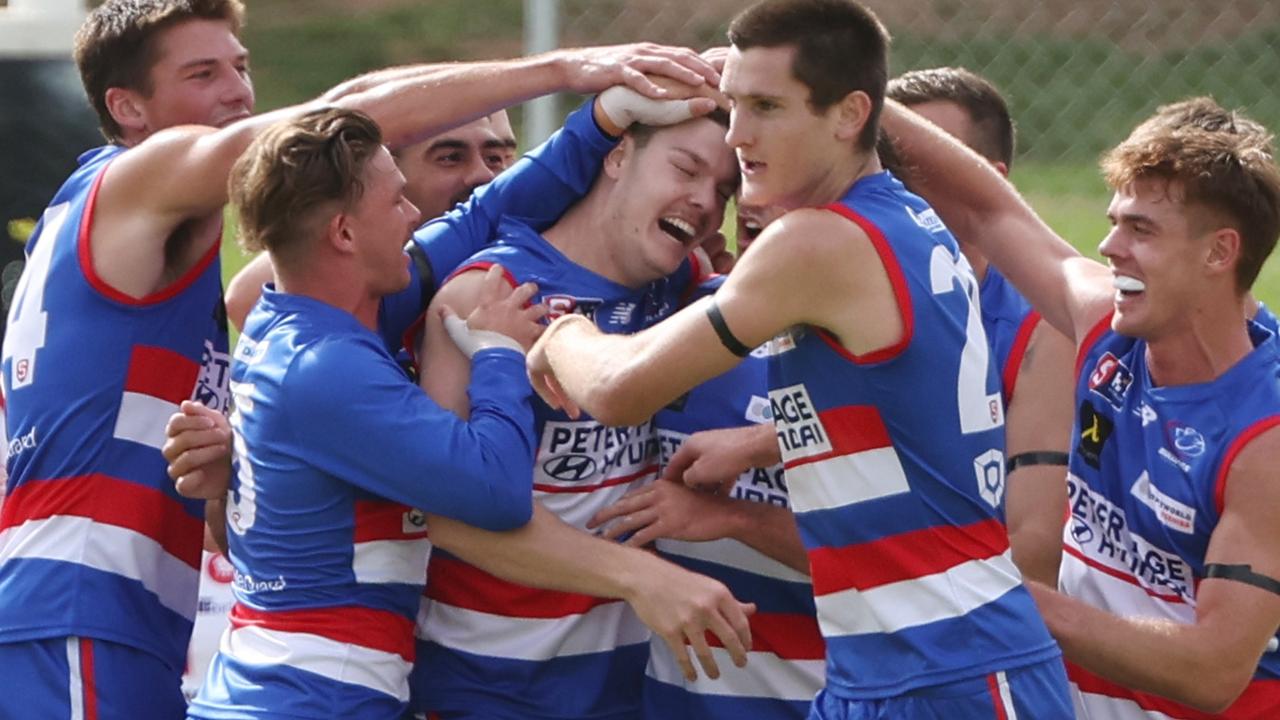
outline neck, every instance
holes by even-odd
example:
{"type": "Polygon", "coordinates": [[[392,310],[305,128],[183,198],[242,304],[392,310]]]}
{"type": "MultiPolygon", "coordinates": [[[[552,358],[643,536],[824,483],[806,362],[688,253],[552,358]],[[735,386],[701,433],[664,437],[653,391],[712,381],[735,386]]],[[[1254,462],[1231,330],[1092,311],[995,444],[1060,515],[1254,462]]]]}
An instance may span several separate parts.
{"type": "Polygon", "coordinates": [[[377,331],[377,315],[380,299],[351,281],[354,274],[335,262],[318,262],[309,267],[293,268],[283,268],[276,264],[275,274],[277,291],[306,297],[325,303],[355,316],[360,323],[372,331],[377,331]]]}
{"type": "Polygon", "coordinates": [[[832,164],[804,190],[792,209],[804,207],[819,207],[838,201],[846,194],[850,187],[862,178],[881,172],[883,170],[877,153],[860,150],[841,161],[832,164]]]}
{"type": "Polygon", "coordinates": [[[1209,313],[1200,307],[1187,318],[1187,327],[1162,338],[1147,341],[1146,360],[1154,385],[1171,386],[1210,382],[1223,374],[1253,350],[1238,300],[1225,305],[1223,312],[1209,313]]]}
{"type": "Polygon", "coordinates": [[[571,261],[599,275],[624,286],[635,288],[644,284],[629,276],[618,246],[623,238],[617,223],[612,222],[606,195],[594,188],[591,192],[572,208],[552,227],[543,233],[544,238],[571,261]]]}

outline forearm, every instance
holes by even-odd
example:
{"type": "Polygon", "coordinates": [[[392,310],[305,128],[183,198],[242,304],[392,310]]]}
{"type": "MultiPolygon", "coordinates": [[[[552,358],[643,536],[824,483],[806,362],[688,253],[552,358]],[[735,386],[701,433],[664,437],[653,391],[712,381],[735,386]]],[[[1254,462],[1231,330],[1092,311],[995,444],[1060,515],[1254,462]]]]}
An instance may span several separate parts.
{"type": "Polygon", "coordinates": [[[1025,577],[1052,586],[1056,586],[1063,542],[1062,535],[1067,495],[1064,466],[1033,466],[1018,469],[1006,477],[1006,514],[1009,538],[1014,562],[1025,577]]]}
{"type": "Polygon", "coordinates": [[[1155,694],[1209,712],[1221,712],[1243,689],[1249,675],[1233,679],[1224,658],[1218,658],[1214,651],[1220,645],[1212,632],[1201,626],[1156,619],[1119,617],[1052,590],[1038,583],[1028,583],[1050,630],[1059,643],[1067,659],[1098,675],[1130,689],[1155,694]]]}
{"type": "Polygon", "coordinates": [[[553,52],[517,60],[426,65],[394,74],[391,79],[341,97],[335,104],[360,110],[371,116],[382,128],[386,144],[393,148],[406,146],[499,109],[566,88],[568,81],[562,53],[553,52]]]}
{"type": "Polygon", "coordinates": [[[802,542],[794,516],[790,509],[769,504],[737,499],[728,500],[732,505],[729,537],[736,540],[769,557],[780,562],[801,573],[809,576],[810,570],[807,552],[802,542]]]}
{"type": "Polygon", "coordinates": [[[601,539],[570,526],[538,503],[534,503],[533,517],[528,524],[516,530],[505,532],[489,532],[444,518],[432,518],[429,523],[432,542],[490,573],[509,581],[538,588],[628,600],[633,595],[640,575],[651,565],[664,562],[646,552],[601,539]]]}
{"type": "Polygon", "coordinates": [[[228,553],[228,542],[226,530],[226,497],[206,500],[205,509],[206,533],[206,540],[212,541],[217,551],[225,555],[228,553]]]}

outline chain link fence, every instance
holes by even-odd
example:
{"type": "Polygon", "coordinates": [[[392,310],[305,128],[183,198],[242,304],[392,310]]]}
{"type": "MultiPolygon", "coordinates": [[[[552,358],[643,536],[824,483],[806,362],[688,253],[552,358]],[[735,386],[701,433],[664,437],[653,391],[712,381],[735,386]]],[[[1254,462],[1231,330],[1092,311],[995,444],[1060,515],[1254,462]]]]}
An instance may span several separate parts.
{"type": "MultiPolygon", "coordinates": [[[[991,79],[1008,97],[1019,131],[1019,159],[1045,163],[1091,162],[1159,104],[1193,95],[1210,94],[1227,107],[1241,108],[1274,130],[1280,123],[1280,2],[1273,0],[965,0],[864,0],[884,21],[894,38],[891,72],[946,65],[962,65],[991,79]]],[[[722,44],[727,23],[747,3],[736,0],[561,0],[562,45],[648,40],[702,46],[722,44]]]]}

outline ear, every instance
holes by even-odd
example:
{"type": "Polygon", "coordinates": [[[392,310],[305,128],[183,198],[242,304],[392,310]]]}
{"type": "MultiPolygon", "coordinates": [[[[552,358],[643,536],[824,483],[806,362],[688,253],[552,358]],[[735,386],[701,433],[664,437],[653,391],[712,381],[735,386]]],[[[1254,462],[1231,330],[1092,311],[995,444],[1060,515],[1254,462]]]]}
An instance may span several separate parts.
{"type": "Polygon", "coordinates": [[[325,228],[325,239],[327,244],[340,255],[349,255],[355,253],[356,238],[351,216],[343,212],[338,212],[331,217],[325,228]]]}
{"type": "Polygon", "coordinates": [[[869,96],[864,91],[854,90],[840,100],[835,108],[837,115],[836,138],[843,142],[855,142],[860,135],[870,116],[872,104],[869,96]]]}
{"type": "Polygon", "coordinates": [[[603,163],[603,173],[612,180],[617,180],[620,176],[623,168],[634,151],[634,142],[629,135],[624,135],[623,140],[616,145],[605,157],[603,163]]]}
{"type": "Polygon", "coordinates": [[[145,105],[141,93],[125,88],[113,87],[107,89],[104,99],[108,111],[116,122],[124,131],[130,131],[134,134],[145,134],[148,127],[145,105]]]}
{"type": "Polygon", "coordinates": [[[1238,231],[1234,228],[1226,227],[1212,231],[1209,241],[1208,252],[1206,258],[1206,267],[1209,273],[1214,275],[1225,273],[1234,276],[1235,270],[1241,258],[1242,240],[1238,231]]]}

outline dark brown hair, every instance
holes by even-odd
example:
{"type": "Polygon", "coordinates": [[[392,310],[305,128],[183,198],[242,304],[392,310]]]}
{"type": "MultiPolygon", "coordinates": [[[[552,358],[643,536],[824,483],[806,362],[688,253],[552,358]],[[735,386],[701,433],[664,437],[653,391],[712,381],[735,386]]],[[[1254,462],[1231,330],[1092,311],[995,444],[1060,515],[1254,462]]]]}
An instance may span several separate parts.
{"type": "Polygon", "coordinates": [[[1012,167],[1015,142],[1015,129],[1006,101],[996,87],[988,80],[964,68],[944,67],[911,71],[889,81],[887,91],[889,98],[908,106],[937,101],[952,102],[964,109],[972,123],[976,137],[959,139],[992,162],[1003,162],[1008,169],[1012,167]]]}
{"type": "Polygon", "coordinates": [[[268,250],[274,256],[285,257],[305,246],[299,241],[314,233],[316,222],[328,221],[324,208],[338,212],[359,200],[364,190],[361,178],[368,163],[383,145],[380,129],[372,119],[358,111],[325,107],[273,125],[253,141],[233,167],[229,181],[230,199],[239,211],[239,243],[248,251],[268,250]]]}
{"type": "Polygon", "coordinates": [[[1235,271],[1238,291],[1249,290],[1280,236],[1280,173],[1274,159],[1272,134],[1258,123],[1235,111],[1227,111],[1210,98],[1200,97],[1160,107],[1153,116],[1138,126],[1127,139],[1104,155],[1100,166],[1107,182],[1114,190],[1130,186],[1137,180],[1154,177],[1166,180],[1181,190],[1188,205],[1209,211],[1210,216],[1200,220],[1221,219],[1241,235],[1241,255],[1235,271]]]}
{"type": "Polygon", "coordinates": [[[238,33],[244,21],[244,8],[241,0],[108,0],[89,14],[75,36],[74,56],[88,97],[98,115],[102,133],[109,142],[122,141],[122,129],[107,109],[106,92],[113,87],[126,88],[149,96],[152,91],[150,72],[157,60],[158,40],[163,31],[179,23],[194,19],[216,20],[228,22],[233,33],[238,33]]]}
{"type": "Polygon", "coordinates": [[[855,90],[865,92],[871,100],[871,112],[858,140],[860,149],[869,150],[875,146],[884,99],[887,77],[889,34],[871,11],[851,0],[764,0],[739,14],[730,25],[727,38],[739,50],[793,46],[796,50],[792,67],[793,76],[810,89],[809,105],[817,111],[823,112],[855,90]]]}

